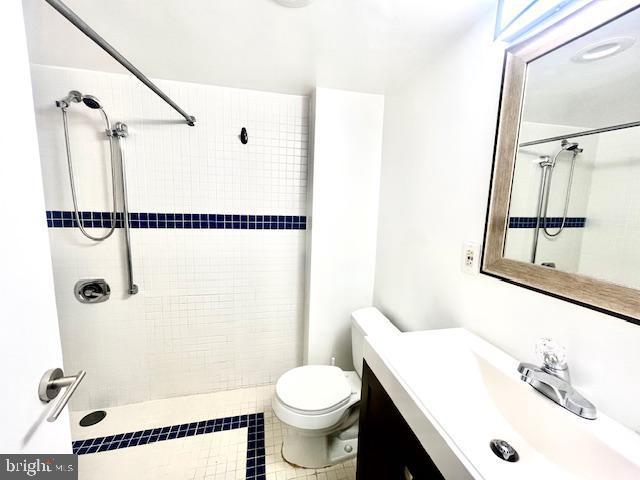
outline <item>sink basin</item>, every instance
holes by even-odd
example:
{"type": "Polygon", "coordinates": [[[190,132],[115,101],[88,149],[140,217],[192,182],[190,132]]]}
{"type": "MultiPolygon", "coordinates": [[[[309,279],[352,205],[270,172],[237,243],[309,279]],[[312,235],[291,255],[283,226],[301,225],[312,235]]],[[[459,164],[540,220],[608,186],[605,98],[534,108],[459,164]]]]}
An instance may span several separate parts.
{"type": "Polygon", "coordinates": [[[438,467],[446,478],[462,478],[462,469],[467,478],[480,479],[610,479],[623,480],[640,479],[640,436],[602,414],[595,420],[583,419],[560,407],[520,380],[517,370],[518,361],[464,329],[447,329],[401,334],[391,339],[368,338],[365,348],[365,359],[398,407],[438,467]],[[501,460],[491,450],[489,444],[492,439],[506,440],[518,452],[519,462],[511,463],[501,460]]]}

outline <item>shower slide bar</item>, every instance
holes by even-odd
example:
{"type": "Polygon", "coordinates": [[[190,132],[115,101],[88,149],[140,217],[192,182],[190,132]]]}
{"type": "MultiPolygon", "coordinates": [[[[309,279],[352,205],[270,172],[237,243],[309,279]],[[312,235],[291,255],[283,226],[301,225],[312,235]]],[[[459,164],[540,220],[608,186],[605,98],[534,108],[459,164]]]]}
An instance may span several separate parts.
{"type": "Polygon", "coordinates": [[[586,130],[579,132],[537,140],[520,143],[518,147],[525,147],[551,142],[571,139],[585,136],[630,128],[640,126],[640,121],[633,122],[615,125],[596,129],[586,130]]]}
{"type": "MultiPolygon", "coordinates": [[[[128,129],[127,125],[121,122],[117,122],[112,130],[107,134],[117,138],[118,142],[120,157],[120,166],[121,174],[124,223],[126,253],[128,292],[132,296],[139,292],[138,286],[134,283],[131,245],[130,226],[130,215],[128,205],[128,193],[125,158],[125,152],[122,143],[122,139],[128,137],[128,129]]],[[[81,222],[79,217],[77,220],[80,225],[81,222]]]]}
{"type": "Polygon", "coordinates": [[[195,117],[188,114],[172,100],[139,70],[132,64],[67,6],[61,0],[44,0],[112,57],[173,108],[183,116],[189,126],[194,126],[196,121],[195,117]]]}

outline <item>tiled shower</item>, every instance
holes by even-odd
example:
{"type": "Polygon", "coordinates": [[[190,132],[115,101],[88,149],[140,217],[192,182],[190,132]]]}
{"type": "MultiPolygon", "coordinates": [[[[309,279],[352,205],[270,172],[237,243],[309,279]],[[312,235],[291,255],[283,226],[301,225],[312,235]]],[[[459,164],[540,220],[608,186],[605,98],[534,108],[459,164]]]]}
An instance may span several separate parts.
{"type": "MultiPolygon", "coordinates": [[[[37,123],[42,164],[48,222],[65,369],[87,371],[86,381],[70,403],[73,411],[111,407],[156,399],[272,384],[286,370],[301,364],[305,267],[308,125],[308,96],[268,93],[171,81],[156,82],[169,94],[181,98],[198,119],[198,128],[185,127],[132,76],[32,64],[37,123]],[[113,121],[123,121],[129,126],[130,136],[125,140],[134,273],[140,292],[130,296],[126,288],[123,228],[101,244],[85,239],[74,226],[61,116],[53,102],[72,88],[98,96],[113,121]],[[113,291],[109,301],[98,304],[80,304],[73,295],[74,283],[83,278],[105,278],[113,291]],[[246,145],[239,138],[243,126],[249,134],[246,145]]],[[[99,114],[86,108],[69,109],[70,135],[82,221],[87,227],[109,226],[110,192],[108,145],[99,114]]]]}

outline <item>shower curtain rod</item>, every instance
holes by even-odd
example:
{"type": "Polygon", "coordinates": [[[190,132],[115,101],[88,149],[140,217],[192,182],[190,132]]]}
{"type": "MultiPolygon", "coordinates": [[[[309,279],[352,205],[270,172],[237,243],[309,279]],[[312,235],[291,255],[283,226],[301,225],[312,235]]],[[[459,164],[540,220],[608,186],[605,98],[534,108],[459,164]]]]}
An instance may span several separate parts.
{"type": "Polygon", "coordinates": [[[558,141],[607,132],[640,126],[640,121],[636,122],[626,123],[596,129],[586,130],[579,132],[532,141],[520,143],[518,147],[525,147],[549,142],[558,141]]]}
{"type": "Polygon", "coordinates": [[[44,0],[62,15],[112,57],[135,76],[150,89],[184,117],[188,125],[194,126],[196,121],[195,117],[188,114],[172,100],[139,70],[96,32],[76,14],[60,0],[44,0]]]}

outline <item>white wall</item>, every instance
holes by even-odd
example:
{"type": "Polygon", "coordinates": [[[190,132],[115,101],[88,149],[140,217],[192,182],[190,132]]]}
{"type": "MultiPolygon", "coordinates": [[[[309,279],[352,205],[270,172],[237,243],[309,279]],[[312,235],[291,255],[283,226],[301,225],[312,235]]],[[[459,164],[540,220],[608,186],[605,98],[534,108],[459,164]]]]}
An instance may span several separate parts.
{"type": "Polygon", "coordinates": [[[574,384],[604,412],[632,428],[640,429],[640,385],[637,368],[640,363],[640,328],[625,321],[515,286],[484,275],[468,276],[460,272],[461,245],[466,240],[482,240],[488,194],[502,66],[502,51],[492,40],[494,15],[488,15],[458,41],[450,46],[442,56],[403,88],[386,97],[379,229],[374,304],[395,321],[400,328],[412,330],[461,326],[468,328],[519,359],[534,361],[534,344],[541,336],[552,336],[568,348],[574,384]]]}
{"type": "MultiPolygon", "coordinates": [[[[305,242],[305,230],[260,230],[132,229],[135,280],[141,292],[133,297],[126,296],[122,228],[100,245],[85,239],[76,228],[49,228],[65,365],[67,371],[88,370],[86,379],[71,402],[74,410],[103,407],[171,396],[214,391],[275,382],[280,374],[302,362],[305,242]],[[110,301],[94,305],[80,304],[73,296],[73,286],[78,279],[99,277],[107,279],[113,292],[110,301]]],[[[128,122],[131,134],[126,141],[131,212],[201,213],[303,216],[306,211],[307,141],[308,98],[159,80],[159,86],[198,119],[196,127],[188,127],[177,114],[131,76],[33,65],[32,72],[47,210],[72,210],[60,113],[53,103],[73,88],[98,97],[113,121],[128,122]],[[238,138],[242,125],[248,128],[249,143],[243,146],[238,138]]],[[[76,104],[68,111],[81,210],[105,211],[110,209],[107,142],[98,113],[76,104]]]]}
{"type": "Polygon", "coordinates": [[[55,423],[46,421],[53,405],[61,400],[59,396],[53,403],[43,404],[36,391],[45,371],[62,366],[62,354],[53,291],[53,280],[46,229],[42,219],[44,204],[35,120],[30,92],[30,76],[26,42],[22,21],[22,10],[20,2],[9,2],[3,5],[3,12],[0,18],[0,53],[3,63],[3,73],[0,82],[3,91],[11,92],[3,103],[10,115],[0,116],[0,139],[5,160],[0,177],[0,215],[4,223],[0,240],[0,302],[1,306],[0,361],[4,367],[3,380],[6,390],[0,398],[0,421],[2,428],[0,439],[0,451],[8,453],[25,453],[40,454],[71,453],[71,439],[68,414],[64,409],[55,423]]]}
{"type": "Polygon", "coordinates": [[[359,308],[371,305],[373,292],[380,174],[384,96],[320,88],[315,93],[313,118],[314,128],[311,181],[313,195],[311,211],[310,251],[308,261],[307,322],[305,336],[305,362],[312,364],[328,364],[335,355],[337,366],[352,369],[350,325],[350,313],[359,308]]]}

